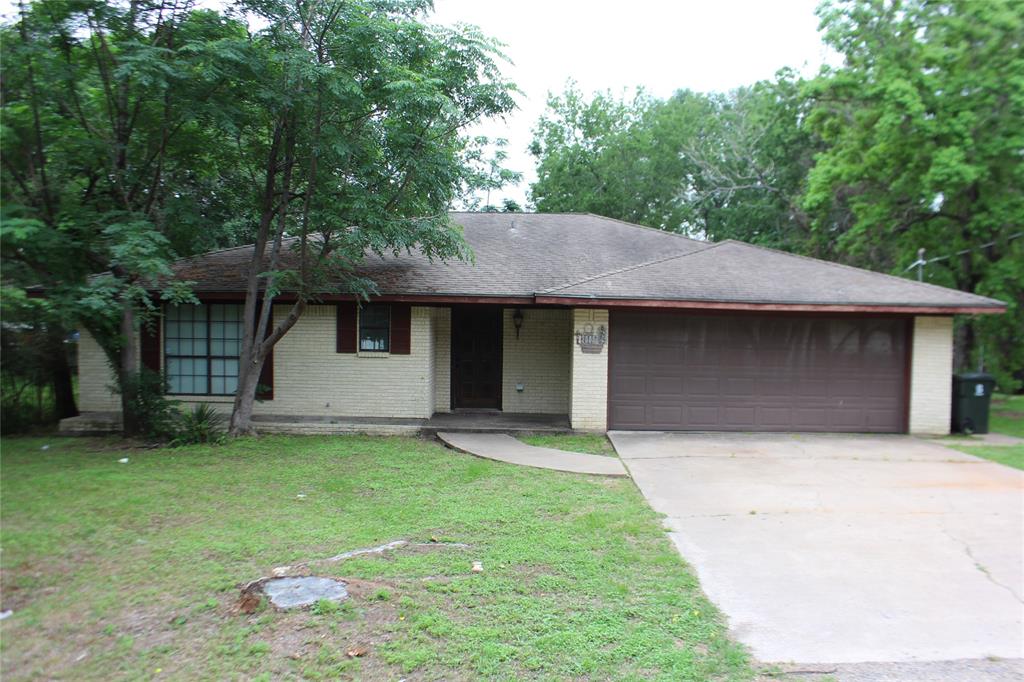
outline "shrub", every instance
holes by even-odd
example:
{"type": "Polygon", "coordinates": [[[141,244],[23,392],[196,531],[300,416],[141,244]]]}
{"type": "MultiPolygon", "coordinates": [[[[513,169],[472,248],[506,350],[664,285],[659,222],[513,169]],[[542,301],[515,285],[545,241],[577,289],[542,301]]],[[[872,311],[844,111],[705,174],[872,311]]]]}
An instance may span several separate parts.
{"type": "Polygon", "coordinates": [[[181,413],[178,419],[177,432],[173,440],[173,444],[178,445],[222,442],[225,437],[226,433],[223,427],[226,417],[209,404],[204,403],[195,406],[189,411],[181,413]]]}
{"type": "MultiPolygon", "coordinates": [[[[127,377],[123,383],[124,388],[132,397],[127,406],[131,413],[138,432],[146,437],[162,440],[169,440],[176,435],[178,418],[177,401],[168,400],[165,396],[167,389],[167,381],[163,374],[144,369],[127,377]]],[[[114,385],[114,391],[120,393],[121,386],[114,385]]],[[[129,415],[125,415],[127,424],[129,415]]]]}

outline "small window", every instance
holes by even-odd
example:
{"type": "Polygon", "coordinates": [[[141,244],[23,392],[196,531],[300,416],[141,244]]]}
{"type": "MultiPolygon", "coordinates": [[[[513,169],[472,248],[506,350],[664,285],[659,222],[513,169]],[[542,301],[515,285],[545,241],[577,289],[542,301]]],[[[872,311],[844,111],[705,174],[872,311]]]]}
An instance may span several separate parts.
{"type": "Polygon", "coordinates": [[[390,306],[384,305],[368,305],[361,308],[359,312],[359,350],[370,352],[388,352],[390,336],[390,306]]]}

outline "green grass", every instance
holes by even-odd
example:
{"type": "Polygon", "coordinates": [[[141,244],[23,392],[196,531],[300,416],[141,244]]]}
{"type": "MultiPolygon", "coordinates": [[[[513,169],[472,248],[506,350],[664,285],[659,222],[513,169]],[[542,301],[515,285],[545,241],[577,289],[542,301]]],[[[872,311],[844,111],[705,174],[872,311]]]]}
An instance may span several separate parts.
{"type": "MultiPolygon", "coordinates": [[[[1013,395],[997,394],[992,397],[989,428],[990,432],[1024,438],[1024,395],[1013,395]]],[[[1024,470],[1024,445],[958,445],[952,447],[969,454],[1019,469],[1024,470]]]]}
{"type": "Polygon", "coordinates": [[[1024,446],[1020,445],[1002,446],[966,446],[958,445],[954,448],[966,453],[1012,467],[1019,469],[1024,470],[1024,446]]]}
{"type": "Polygon", "coordinates": [[[727,680],[753,677],[746,653],[728,638],[721,619],[670,544],[656,517],[630,481],[523,468],[462,455],[423,440],[350,436],[246,438],[221,447],[133,450],[99,439],[4,439],[2,452],[3,606],[16,612],[0,624],[0,657],[4,679],[451,679],[727,680]],[[316,566],[315,574],[346,578],[352,598],[338,606],[323,603],[307,610],[280,612],[263,605],[250,616],[236,611],[240,585],[273,569],[399,539],[428,544],[316,566]],[[442,542],[467,542],[470,548],[444,547],[442,542]],[[483,562],[483,573],[470,571],[473,560],[483,562]],[[365,655],[349,657],[352,647],[365,647],[365,655]]]}
{"type": "Polygon", "coordinates": [[[1024,395],[1013,395],[997,394],[992,397],[989,427],[990,431],[1024,438],[1024,395]]]}
{"type": "Polygon", "coordinates": [[[519,440],[530,445],[564,450],[568,451],[617,457],[615,450],[606,436],[602,434],[534,434],[519,436],[519,440]]]}

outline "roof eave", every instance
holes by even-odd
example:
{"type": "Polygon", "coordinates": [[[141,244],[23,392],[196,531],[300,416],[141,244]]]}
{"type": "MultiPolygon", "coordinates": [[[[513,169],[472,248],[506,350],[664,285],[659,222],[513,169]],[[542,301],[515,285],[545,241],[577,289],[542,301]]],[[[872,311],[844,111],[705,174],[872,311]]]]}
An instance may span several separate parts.
{"type": "Polygon", "coordinates": [[[536,300],[537,304],[568,305],[579,307],[627,307],[738,311],[760,311],[769,312],[778,311],[799,312],[872,313],[930,315],[976,314],[1000,314],[1006,311],[1006,305],[923,305],[905,304],[901,305],[873,303],[859,304],[841,304],[774,302],[706,301],[648,298],[600,297],[588,295],[537,295],[536,300]]]}

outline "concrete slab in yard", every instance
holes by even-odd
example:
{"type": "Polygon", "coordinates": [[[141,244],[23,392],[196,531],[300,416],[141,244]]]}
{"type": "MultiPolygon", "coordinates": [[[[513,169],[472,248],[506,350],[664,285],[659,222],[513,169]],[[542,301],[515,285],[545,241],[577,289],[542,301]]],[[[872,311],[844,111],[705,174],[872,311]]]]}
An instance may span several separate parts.
{"type": "Polygon", "coordinates": [[[941,660],[1024,656],[1024,473],[912,437],[769,434],[704,434],[612,432],[611,439],[637,484],[656,510],[666,515],[674,543],[697,571],[705,592],[728,616],[733,633],[761,660],[815,663],[941,660]]]}

